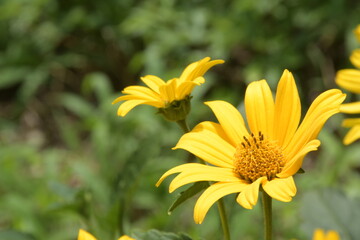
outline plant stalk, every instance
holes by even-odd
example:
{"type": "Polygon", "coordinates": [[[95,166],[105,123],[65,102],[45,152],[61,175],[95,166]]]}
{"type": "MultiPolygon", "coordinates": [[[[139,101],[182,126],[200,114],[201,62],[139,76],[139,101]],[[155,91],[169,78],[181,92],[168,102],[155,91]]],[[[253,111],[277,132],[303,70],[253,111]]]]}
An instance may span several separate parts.
{"type": "Polygon", "coordinates": [[[264,222],[264,239],[267,240],[271,240],[272,238],[272,199],[263,189],[262,194],[263,194],[262,199],[263,206],[264,222]]]}

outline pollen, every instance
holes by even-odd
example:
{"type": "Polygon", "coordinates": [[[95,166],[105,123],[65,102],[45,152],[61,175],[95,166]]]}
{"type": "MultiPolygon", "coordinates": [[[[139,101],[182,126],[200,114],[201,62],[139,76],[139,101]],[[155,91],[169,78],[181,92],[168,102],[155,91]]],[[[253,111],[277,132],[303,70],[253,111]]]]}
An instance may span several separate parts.
{"type": "Polygon", "coordinates": [[[280,173],[283,167],[285,162],[282,150],[276,143],[265,139],[264,135],[260,132],[256,135],[252,134],[247,137],[243,137],[244,141],[239,144],[236,149],[234,156],[234,172],[242,179],[246,181],[253,182],[259,178],[265,176],[269,180],[275,178],[277,173],[280,173]]]}

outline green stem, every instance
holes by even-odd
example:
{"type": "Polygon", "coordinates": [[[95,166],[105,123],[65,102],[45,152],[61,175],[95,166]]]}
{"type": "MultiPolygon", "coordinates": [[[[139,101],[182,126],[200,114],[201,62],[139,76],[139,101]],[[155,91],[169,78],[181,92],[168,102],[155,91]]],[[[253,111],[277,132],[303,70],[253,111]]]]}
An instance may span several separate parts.
{"type": "Polygon", "coordinates": [[[217,202],[218,209],[221,221],[223,233],[224,233],[224,239],[226,240],[230,240],[230,235],[228,223],[226,213],[223,199],[219,199],[217,202]]]}
{"type": "MultiPolygon", "coordinates": [[[[228,222],[224,204],[223,199],[219,199],[217,202],[218,209],[220,217],[222,228],[224,236],[224,240],[230,240],[230,234],[228,222]]],[[[186,119],[178,121],[177,122],[177,123],[185,133],[191,132],[190,131],[190,129],[187,123],[186,119]]],[[[203,160],[198,158],[198,161],[203,164],[207,164],[203,160]]]]}
{"type": "Polygon", "coordinates": [[[263,204],[264,222],[264,234],[265,240],[271,240],[272,238],[272,198],[264,191],[262,191],[263,196],[262,199],[263,204]]]}

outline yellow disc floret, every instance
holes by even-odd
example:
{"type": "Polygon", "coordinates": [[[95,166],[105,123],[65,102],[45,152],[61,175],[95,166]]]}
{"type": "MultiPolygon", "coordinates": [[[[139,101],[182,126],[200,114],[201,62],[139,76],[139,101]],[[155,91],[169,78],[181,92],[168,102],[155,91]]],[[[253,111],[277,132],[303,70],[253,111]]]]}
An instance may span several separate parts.
{"type": "Polygon", "coordinates": [[[244,136],[244,141],[236,147],[236,152],[234,155],[234,172],[242,179],[251,182],[255,182],[258,178],[266,176],[268,180],[275,178],[277,173],[280,173],[285,162],[284,157],[282,153],[282,149],[275,143],[265,139],[263,134],[260,131],[257,136],[252,133],[248,138],[244,136]]]}

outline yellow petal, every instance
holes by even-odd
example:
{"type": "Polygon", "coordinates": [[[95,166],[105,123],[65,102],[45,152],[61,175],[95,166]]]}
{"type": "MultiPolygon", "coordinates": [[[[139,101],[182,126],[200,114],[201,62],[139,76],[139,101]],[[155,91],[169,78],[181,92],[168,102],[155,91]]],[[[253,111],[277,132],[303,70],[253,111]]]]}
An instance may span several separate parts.
{"type": "Polygon", "coordinates": [[[118,240],[135,240],[135,239],[130,237],[126,235],[121,236],[118,240]]]}
{"type": "Polygon", "coordinates": [[[356,125],[360,125],[360,118],[348,118],[344,120],[343,119],[342,125],[343,127],[347,127],[348,128],[352,127],[356,125]]]}
{"type": "Polygon", "coordinates": [[[276,178],[270,181],[267,181],[261,185],[263,188],[270,197],[277,200],[285,202],[288,202],[292,200],[292,197],[294,197],[296,193],[296,188],[295,183],[292,176],[291,176],[287,178],[276,178]]]}
{"type": "Polygon", "coordinates": [[[221,64],[225,62],[222,60],[216,60],[210,61],[210,59],[211,58],[207,57],[205,58],[204,58],[187,66],[181,75],[179,79],[179,82],[189,81],[193,81],[195,79],[200,76],[202,76],[212,67],[217,64],[221,64]]]}
{"type": "Polygon", "coordinates": [[[293,158],[305,145],[306,144],[313,139],[315,139],[325,123],[332,115],[339,112],[340,105],[344,100],[346,96],[340,90],[336,89],[332,89],[325,92],[320,95],[314,100],[309,109],[304,119],[288,145],[286,147],[284,150],[286,156],[289,159],[293,158]]]}
{"type": "Polygon", "coordinates": [[[161,78],[160,78],[156,76],[152,75],[146,75],[148,76],[141,77],[141,80],[150,88],[154,91],[159,94],[159,87],[166,84],[165,83],[161,78]]]}
{"type": "Polygon", "coordinates": [[[340,240],[340,238],[339,234],[335,231],[333,230],[329,230],[327,233],[326,240],[340,240]]]}
{"type": "Polygon", "coordinates": [[[348,132],[345,137],[343,141],[345,145],[348,145],[359,139],[360,139],[360,123],[359,125],[353,126],[348,132]]]}
{"type": "Polygon", "coordinates": [[[254,182],[246,186],[237,197],[237,202],[242,206],[247,209],[252,209],[254,205],[256,205],[258,199],[259,187],[261,183],[267,181],[266,178],[267,177],[261,177],[254,182]]]}
{"type": "Polygon", "coordinates": [[[178,149],[180,148],[188,151],[207,162],[213,165],[221,167],[232,168],[233,166],[233,157],[236,149],[217,134],[206,129],[205,129],[194,132],[191,132],[183,135],[177,144],[173,149],[178,149]]]}
{"type": "Polygon", "coordinates": [[[180,187],[190,183],[198,182],[203,181],[210,181],[217,182],[221,181],[226,182],[240,182],[239,178],[234,173],[233,169],[227,168],[222,168],[204,165],[205,164],[197,164],[199,165],[194,165],[190,168],[188,167],[184,170],[177,176],[174,178],[169,187],[169,191],[170,193],[174,191],[180,187]]]}
{"type": "Polygon", "coordinates": [[[344,70],[339,70],[337,73],[335,81],[340,87],[345,89],[351,92],[356,93],[360,93],[360,70],[352,69],[342,69],[344,70]]]}
{"type": "Polygon", "coordinates": [[[207,130],[212,132],[224,139],[224,140],[228,142],[230,141],[227,136],[220,124],[209,121],[204,121],[195,126],[193,130],[190,132],[200,132],[204,130],[207,130]]]}
{"type": "Polygon", "coordinates": [[[245,126],[244,121],[239,111],[234,107],[230,104],[224,101],[209,101],[204,103],[209,106],[212,110],[217,118],[224,131],[230,140],[232,145],[236,147],[239,144],[244,141],[243,137],[248,136],[248,132],[245,126]]]}
{"type": "Polygon", "coordinates": [[[293,136],[299,124],[301,113],[301,105],[300,100],[294,78],[292,74],[287,70],[285,70],[279,82],[277,89],[275,104],[274,138],[278,141],[279,145],[285,147],[293,136]]]}
{"type": "Polygon", "coordinates": [[[353,114],[359,114],[360,112],[360,102],[354,102],[350,103],[347,103],[343,104],[340,106],[340,110],[342,113],[353,114]]]}
{"type": "Polygon", "coordinates": [[[313,240],[326,240],[324,231],[321,229],[317,229],[314,231],[313,240]]]}
{"type": "Polygon", "coordinates": [[[175,167],[169,170],[163,174],[156,184],[157,187],[161,184],[164,179],[173,174],[181,172],[196,166],[200,165],[204,166],[203,164],[195,163],[186,163],[188,164],[183,164],[175,167]]]}
{"type": "Polygon", "coordinates": [[[201,224],[211,206],[219,199],[229,194],[241,192],[247,185],[246,183],[238,182],[234,182],[230,183],[220,182],[221,183],[216,183],[212,185],[204,191],[197,201],[194,210],[194,219],[197,224],[201,224]]]}
{"type": "Polygon", "coordinates": [[[191,82],[193,82],[197,85],[201,85],[201,84],[205,83],[205,78],[201,76],[200,76],[196,78],[191,82]]]}
{"type": "Polygon", "coordinates": [[[158,108],[162,107],[160,102],[150,102],[147,100],[143,100],[139,99],[141,100],[130,100],[126,101],[119,106],[117,113],[118,115],[123,117],[131,110],[135,107],[141,104],[144,104],[153,106],[158,108]]]}
{"type": "Polygon", "coordinates": [[[170,80],[166,82],[166,84],[159,87],[160,95],[163,101],[167,103],[170,103],[176,99],[176,93],[177,79],[175,78],[170,80]]]}
{"type": "Polygon", "coordinates": [[[357,49],[353,51],[350,57],[350,60],[354,66],[360,69],[360,49],[357,49]]]}
{"type": "Polygon", "coordinates": [[[78,235],[78,239],[76,240],[96,240],[96,238],[92,235],[86,231],[82,229],[80,229],[78,235]]]}
{"type": "Polygon", "coordinates": [[[265,136],[265,138],[273,139],[274,113],[274,102],[271,91],[268,85],[265,80],[262,80],[253,82],[247,87],[245,95],[245,107],[248,124],[252,133],[257,134],[260,130],[265,136]]]}
{"type": "Polygon", "coordinates": [[[130,87],[126,87],[122,92],[124,94],[126,94],[136,96],[140,98],[147,99],[155,101],[160,101],[161,99],[159,95],[150,89],[146,87],[142,86],[128,86],[130,87]]]}
{"type": "Polygon", "coordinates": [[[198,85],[194,82],[186,81],[188,82],[183,82],[177,87],[176,92],[176,99],[179,100],[185,99],[185,97],[190,95],[194,87],[198,85]]]}
{"type": "Polygon", "coordinates": [[[303,159],[308,152],[317,150],[318,146],[320,145],[320,141],[316,139],[309,141],[300,151],[297,152],[297,153],[293,158],[289,159],[282,170],[277,176],[281,178],[287,178],[293,175],[300,169],[302,165],[303,159]]]}

